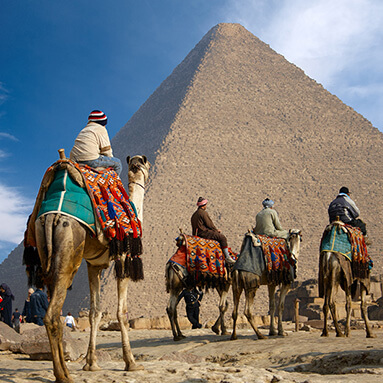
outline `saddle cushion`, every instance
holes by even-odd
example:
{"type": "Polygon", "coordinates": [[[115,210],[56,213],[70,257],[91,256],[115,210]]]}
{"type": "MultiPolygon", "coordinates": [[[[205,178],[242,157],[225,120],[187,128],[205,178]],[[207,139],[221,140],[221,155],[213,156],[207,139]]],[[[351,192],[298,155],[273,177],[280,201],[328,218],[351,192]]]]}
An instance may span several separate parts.
{"type": "MultiPolygon", "coordinates": [[[[220,281],[218,280],[227,278],[227,272],[225,266],[225,258],[218,241],[182,234],[185,240],[185,245],[179,247],[176,253],[171,257],[169,261],[176,263],[186,268],[189,280],[193,280],[193,282],[201,286],[213,287],[220,281]]],[[[229,247],[229,251],[234,259],[237,259],[237,255],[232,252],[229,247]]]]}
{"type": "Polygon", "coordinates": [[[80,188],[72,179],[69,175],[67,169],[61,169],[56,172],[56,175],[47,192],[36,217],[49,213],[56,212],[72,216],[84,224],[95,233],[95,221],[93,208],[91,200],[85,188],[80,188]]]}
{"type": "Polygon", "coordinates": [[[370,270],[374,264],[369,256],[364,237],[360,229],[346,224],[338,225],[340,224],[333,224],[326,227],[322,237],[320,248],[321,253],[326,252],[334,252],[342,254],[346,259],[352,263],[352,270],[354,278],[368,278],[370,270]]]}

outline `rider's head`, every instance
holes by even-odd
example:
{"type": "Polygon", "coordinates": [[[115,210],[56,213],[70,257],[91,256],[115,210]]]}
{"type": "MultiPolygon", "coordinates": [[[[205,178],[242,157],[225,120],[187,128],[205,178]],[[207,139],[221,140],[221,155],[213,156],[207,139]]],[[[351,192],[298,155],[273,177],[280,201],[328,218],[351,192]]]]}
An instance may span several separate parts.
{"type": "Polygon", "coordinates": [[[274,206],[274,201],[270,200],[272,199],[266,198],[262,203],[263,207],[266,208],[272,208],[273,204],[274,206]]]}
{"type": "Polygon", "coordinates": [[[95,122],[101,125],[106,126],[107,124],[107,117],[102,111],[98,110],[93,110],[90,114],[88,118],[88,122],[95,122]]]}
{"type": "Polygon", "coordinates": [[[197,202],[197,206],[202,208],[205,209],[208,202],[208,200],[202,197],[199,197],[197,202]]]}
{"type": "Polygon", "coordinates": [[[350,193],[349,189],[348,188],[343,186],[343,187],[340,188],[339,193],[343,193],[349,195],[350,193]]]}

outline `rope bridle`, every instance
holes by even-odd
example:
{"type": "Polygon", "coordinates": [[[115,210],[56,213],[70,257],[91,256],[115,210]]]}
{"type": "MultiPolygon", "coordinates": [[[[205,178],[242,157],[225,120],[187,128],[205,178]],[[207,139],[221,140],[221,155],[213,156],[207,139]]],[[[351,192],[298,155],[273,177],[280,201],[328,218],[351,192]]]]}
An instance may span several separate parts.
{"type": "Polygon", "coordinates": [[[147,175],[146,175],[144,170],[144,166],[140,164],[134,164],[136,165],[132,165],[132,169],[135,168],[142,172],[142,173],[144,177],[144,185],[141,184],[141,183],[133,181],[127,183],[129,184],[127,185],[131,184],[135,184],[139,186],[145,190],[145,184],[147,180],[147,175]]]}

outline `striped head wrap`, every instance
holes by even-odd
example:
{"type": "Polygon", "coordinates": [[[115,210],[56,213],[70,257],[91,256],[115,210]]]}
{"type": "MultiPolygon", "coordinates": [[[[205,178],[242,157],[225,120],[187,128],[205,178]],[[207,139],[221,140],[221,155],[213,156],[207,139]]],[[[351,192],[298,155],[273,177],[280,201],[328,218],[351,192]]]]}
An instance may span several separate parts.
{"type": "Polygon", "coordinates": [[[102,111],[98,110],[93,110],[90,114],[88,118],[88,122],[95,122],[104,126],[107,124],[107,117],[102,111]]]}
{"type": "Polygon", "coordinates": [[[197,206],[200,207],[206,205],[208,202],[208,200],[202,197],[199,197],[198,201],[197,202],[197,206]]]}

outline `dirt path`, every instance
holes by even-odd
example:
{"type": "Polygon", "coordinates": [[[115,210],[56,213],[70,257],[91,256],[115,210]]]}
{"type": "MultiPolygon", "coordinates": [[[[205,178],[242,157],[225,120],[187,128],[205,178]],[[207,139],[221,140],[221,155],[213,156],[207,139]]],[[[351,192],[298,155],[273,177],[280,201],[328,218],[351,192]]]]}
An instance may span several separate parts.
{"type": "MultiPolygon", "coordinates": [[[[98,372],[82,372],[83,361],[68,363],[75,382],[134,382],[167,383],[180,382],[185,383],[222,382],[295,382],[306,383],[343,382],[347,383],[360,382],[378,383],[383,381],[383,330],[375,330],[377,338],[366,340],[364,330],[353,330],[351,338],[336,338],[333,332],[329,338],[320,338],[320,331],[306,332],[289,332],[286,338],[274,337],[264,340],[256,340],[252,330],[238,330],[238,340],[230,341],[228,336],[219,337],[207,329],[185,331],[187,338],[179,342],[174,342],[169,330],[133,330],[129,332],[134,355],[145,368],[144,372],[125,372],[120,345],[120,332],[100,332],[98,338],[99,365],[104,369],[98,372]]],[[[0,382],[17,383],[30,381],[47,383],[54,381],[51,361],[30,361],[26,355],[0,352],[0,382]]],[[[87,339],[88,333],[76,333],[77,337],[87,339]]],[[[266,334],[267,330],[261,330],[266,334]]]]}

